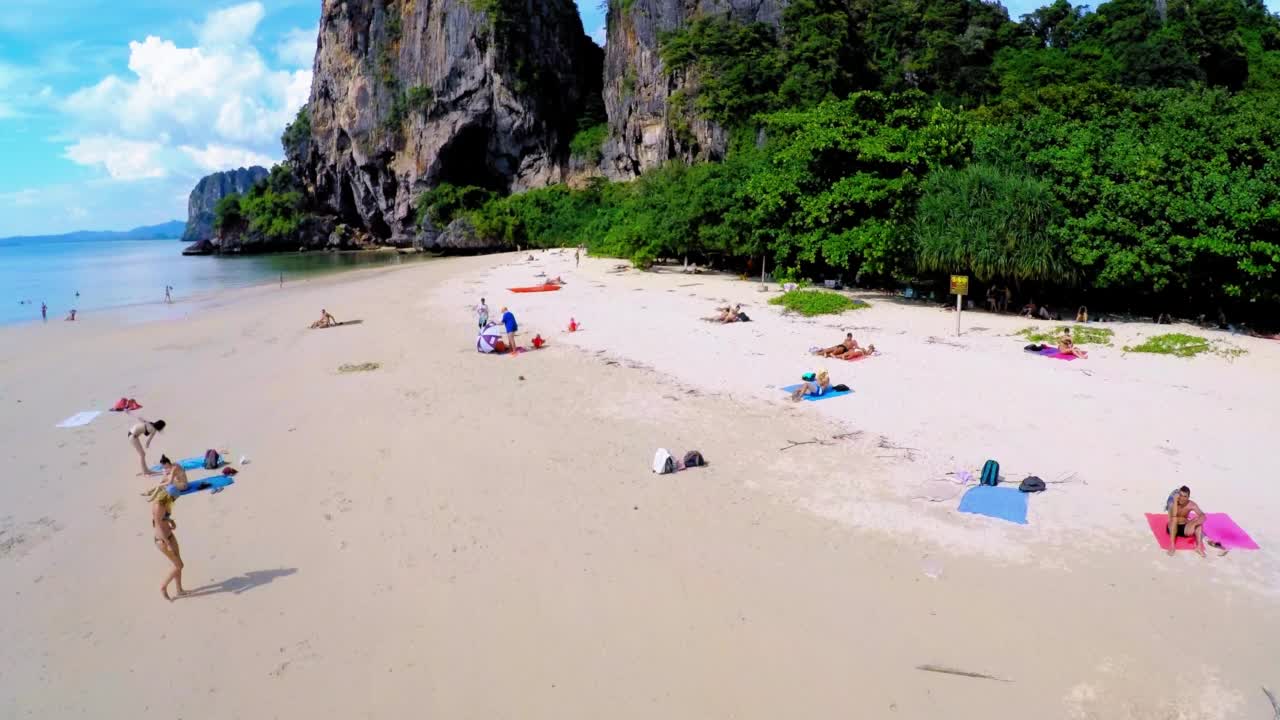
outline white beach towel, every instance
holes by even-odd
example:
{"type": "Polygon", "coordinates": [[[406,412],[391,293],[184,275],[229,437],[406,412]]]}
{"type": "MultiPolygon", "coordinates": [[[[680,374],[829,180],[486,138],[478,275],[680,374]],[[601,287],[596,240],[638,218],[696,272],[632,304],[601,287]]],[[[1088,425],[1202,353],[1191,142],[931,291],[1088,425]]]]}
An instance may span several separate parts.
{"type": "Polygon", "coordinates": [[[72,428],[86,425],[93,421],[97,416],[101,414],[101,411],[82,411],[57,424],[58,428],[72,428]]]}

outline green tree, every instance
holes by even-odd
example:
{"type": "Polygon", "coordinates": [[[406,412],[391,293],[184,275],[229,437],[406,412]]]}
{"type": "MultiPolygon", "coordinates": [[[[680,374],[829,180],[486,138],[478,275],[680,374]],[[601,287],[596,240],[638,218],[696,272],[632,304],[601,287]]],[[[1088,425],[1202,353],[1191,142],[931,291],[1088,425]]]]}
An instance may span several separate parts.
{"type": "Polygon", "coordinates": [[[1076,277],[1059,240],[1052,232],[1062,221],[1065,211],[1047,184],[1026,174],[979,163],[960,168],[946,168],[932,174],[925,180],[914,223],[917,269],[928,272],[971,274],[984,283],[991,280],[1038,281],[1056,284],[1071,284],[1076,277]]]}
{"type": "Polygon", "coordinates": [[[755,203],[750,217],[760,244],[770,248],[778,265],[821,262],[837,269],[861,268],[871,275],[888,275],[908,268],[912,260],[910,225],[921,180],[931,169],[964,163],[970,151],[969,129],[963,116],[934,105],[920,92],[891,95],[863,91],[843,100],[824,103],[811,110],[774,113],[762,118],[771,143],[768,165],[748,181],[748,190],[755,203]]]}

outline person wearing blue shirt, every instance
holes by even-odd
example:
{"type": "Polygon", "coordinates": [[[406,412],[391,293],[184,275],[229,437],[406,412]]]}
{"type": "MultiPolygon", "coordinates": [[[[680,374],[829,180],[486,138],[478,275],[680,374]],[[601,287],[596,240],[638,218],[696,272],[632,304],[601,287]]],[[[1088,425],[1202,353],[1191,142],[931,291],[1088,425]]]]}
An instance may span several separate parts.
{"type": "Polygon", "coordinates": [[[518,329],[518,325],[514,316],[507,307],[502,307],[502,322],[507,334],[508,348],[513,354],[516,350],[515,335],[518,329]]]}

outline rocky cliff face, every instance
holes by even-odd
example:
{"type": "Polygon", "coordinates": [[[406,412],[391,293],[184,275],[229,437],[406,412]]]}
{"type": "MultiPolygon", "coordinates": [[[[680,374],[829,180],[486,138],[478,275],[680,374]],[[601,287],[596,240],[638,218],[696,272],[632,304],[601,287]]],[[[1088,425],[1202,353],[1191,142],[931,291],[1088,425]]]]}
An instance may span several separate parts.
{"type": "Polygon", "coordinates": [[[181,241],[192,243],[200,243],[210,241],[213,237],[214,208],[220,200],[227,195],[245,192],[257,182],[267,177],[269,171],[259,165],[211,174],[201,179],[190,193],[188,203],[188,221],[181,241]]]}
{"type": "Polygon", "coordinates": [[[668,101],[685,86],[685,79],[678,75],[668,75],[659,55],[659,39],[662,33],[677,29],[700,15],[725,14],[743,23],[760,22],[779,25],[786,0],[634,0],[630,3],[614,2],[609,3],[604,86],[604,96],[610,130],[602,164],[605,175],[617,179],[631,178],[670,159],[689,161],[722,158],[727,140],[724,130],[716,124],[696,117],[668,101]],[[669,113],[682,113],[689,129],[683,138],[673,131],[669,113]]]}
{"type": "Polygon", "coordinates": [[[416,233],[413,203],[419,193],[441,182],[517,191],[564,180],[568,172],[568,145],[587,96],[600,85],[599,52],[584,34],[573,0],[323,0],[319,41],[309,105],[310,137],[291,161],[320,211],[334,213],[339,221],[361,227],[381,239],[409,245],[416,233]]]}

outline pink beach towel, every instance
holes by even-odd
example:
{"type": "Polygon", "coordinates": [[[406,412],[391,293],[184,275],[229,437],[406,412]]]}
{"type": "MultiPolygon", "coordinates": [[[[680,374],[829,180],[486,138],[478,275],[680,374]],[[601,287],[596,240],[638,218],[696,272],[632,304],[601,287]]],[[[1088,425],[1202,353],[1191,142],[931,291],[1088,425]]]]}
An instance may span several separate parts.
{"type": "Polygon", "coordinates": [[[1039,354],[1046,357],[1070,361],[1078,359],[1078,356],[1071,353],[1067,353],[1059,352],[1058,347],[1046,346],[1041,350],[1039,354]]]}
{"type": "MultiPolygon", "coordinates": [[[[1255,550],[1260,548],[1245,531],[1241,528],[1226,513],[1207,513],[1204,527],[1206,538],[1218,542],[1224,549],[1242,549],[1255,550]]],[[[1146,516],[1149,526],[1161,549],[1169,550],[1168,515],[1148,513],[1146,516]]],[[[1187,550],[1194,549],[1195,543],[1194,538],[1179,536],[1176,541],[1176,548],[1187,550]]]]}

